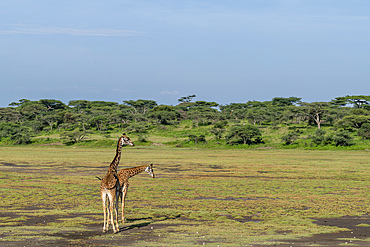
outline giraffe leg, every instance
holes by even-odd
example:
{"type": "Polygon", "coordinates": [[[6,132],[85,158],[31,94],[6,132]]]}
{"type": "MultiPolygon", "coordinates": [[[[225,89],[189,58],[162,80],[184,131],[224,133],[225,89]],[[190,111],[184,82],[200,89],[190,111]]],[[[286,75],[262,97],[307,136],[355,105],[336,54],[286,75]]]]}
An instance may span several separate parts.
{"type": "Polygon", "coordinates": [[[104,194],[105,195],[101,195],[103,207],[104,220],[103,227],[103,232],[106,232],[108,229],[108,225],[106,225],[107,221],[106,208],[106,195],[104,194]]]}
{"type": "Polygon", "coordinates": [[[125,223],[124,212],[125,202],[126,194],[127,196],[128,185],[125,185],[122,191],[122,223],[125,223]]]}
{"type": "Polygon", "coordinates": [[[117,231],[119,231],[118,216],[118,200],[120,192],[118,188],[116,192],[116,196],[115,211],[115,219],[117,231]]]}
{"type": "Polygon", "coordinates": [[[108,231],[110,220],[110,209],[109,211],[110,207],[110,203],[109,196],[107,196],[107,201],[106,205],[107,211],[107,224],[106,222],[107,226],[107,231],[108,231]]]}
{"type": "Polygon", "coordinates": [[[119,229],[117,230],[114,223],[114,217],[113,212],[115,195],[115,191],[109,194],[110,203],[109,207],[110,213],[110,218],[114,233],[118,232],[119,229]]]}

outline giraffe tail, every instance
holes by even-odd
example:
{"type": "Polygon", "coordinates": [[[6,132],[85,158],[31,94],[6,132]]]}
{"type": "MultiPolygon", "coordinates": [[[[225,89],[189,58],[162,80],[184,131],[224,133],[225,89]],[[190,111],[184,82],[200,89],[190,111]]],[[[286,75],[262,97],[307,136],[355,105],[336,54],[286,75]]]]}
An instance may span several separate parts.
{"type": "Polygon", "coordinates": [[[101,180],[103,179],[97,176],[95,176],[97,179],[101,180]]]}

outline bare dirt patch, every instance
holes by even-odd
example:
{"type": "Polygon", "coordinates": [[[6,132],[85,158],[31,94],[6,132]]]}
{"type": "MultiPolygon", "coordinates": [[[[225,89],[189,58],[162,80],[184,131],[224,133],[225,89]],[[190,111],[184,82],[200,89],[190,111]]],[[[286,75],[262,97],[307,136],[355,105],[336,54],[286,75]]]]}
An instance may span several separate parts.
{"type": "MultiPolygon", "coordinates": [[[[181,224],[169,224],[163,223],[168,219],[173,219],[177,218],[181,220],[189,220],[178,215],[174,217],[161,217],[154,219],[152,217],[127,219],[125,224],[120,223],[120,228],[118,233],[114,234],[111,227],[107,233],[102,233],[103,223],[86,224],[84,230],[68,231],[61,231],[54,233],[46,233],[41,229],[32,229],[33,238],[26,238],[16,241],[0,241],[0,246],[58,246],[62,247],[73,246],[134,246],[139,242],[143,242],[147,241],[152,243],[156,241],[160,236],[154,234],[153,230],[164,229],[170,227],[175,227],[181,224]],[[41,237],[43,235],[56,239],[53,240],[43,240],[41,237]],[[93,239],[100,236],[106,237],[102,239],[93,239]]],[[[13,212],[0,212],[0,217],[5,217],[10,218],[6,221],[17,223],[12,226],[12,230],[0,232],[0,239],[14,235],[17,227],[28,226],[37,226],[41,227],[53,222],[59,222],[59,220],[68,218],[72,221],[78,217],[90,218],[96,220],[95,217],[98,214],[84,214],[76,213],[65,215],[54,215],[28,216],[20,221],[18,217],[24,215],[13,212]]],[[[25,235],[29,234],[25,231],[25,235]]]]}
{"type": "Polygon", "coordinates": [[[298,246],[339,246],[343,245],[360,246],[370,246],[370,241],[363,241],[366,239],[370,240],[370,227],[368,227],[370,224],[370,216],[364,216],[360,217],[356,216],[346,216],[341,218],[321,219],[315,219],[315,223],[318,225],[327,226],[333,226],[341,228],[346,228],[350,230],[346,231],[341,231],[336,233],[326,234],[320,234],[310,237],[293,240],[279,240],[279,242],[287,242],[283,244],[273,245],[255,245],[258,246],[277,246],[281,247],[298,246]]]}
{"type": "MultiPolygon", "coordinates": [[[[90,224],[86,224],[84,231],[62,231],[49,234],[37,229],[33,230],[34,238],[31,238],[18,241],[0,241],[0,246],[62,246],[60,247],[69,246],[132,246],[135,242],[148,240],[153,241],[153,237],[151,233],[153,228],[165,228],[169,226],[165,224],[158,224],[150,218],[144,218],[140,219],[135,219],[127,220],[130,222],[123,226],[121,225],[120,230],[117,234],[113,234],[112,230],[106,233],[102,232],[103,223],[90,224]],[[55,240],[42,240],[41,235],[45,235],[56,238],[55,240]],[[103,240],[95,240],[91,238],[103,235],[107,236],[107,239],[103,240]],[[134,223],[139,221],[139,223],[134,223]]],[[[60,219],[70,218],[73,221],[75,217],[82,217],[89,218],[89,215],[82,214],[56,215],[52,215],[28,217],[26,220],[17,221],[15,220],[21,215],[11,212],[0,212],[0,217],[8,217],[10,221],[15,221],[14,228],[22,226],[44,226],[49,223],[56,222],[60,219]]],[[[0,239],[14,234],[12,230],[0,233],[0,239]]]]}

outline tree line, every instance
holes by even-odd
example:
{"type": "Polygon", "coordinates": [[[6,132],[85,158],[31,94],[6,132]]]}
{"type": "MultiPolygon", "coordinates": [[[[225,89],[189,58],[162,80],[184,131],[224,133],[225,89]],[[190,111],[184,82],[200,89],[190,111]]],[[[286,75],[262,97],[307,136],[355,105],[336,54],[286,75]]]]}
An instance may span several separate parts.
{"type": "MultiPolygon", "coordinates": [[[[333,143],[334,138],[348,139],[354,133],[364,139],[370,139],[370,96],[362,95],[357,95],[338,97],[328,102],[303,102],[297,97],[276,97],[269,101],[250,101],[243,103],[232,103],[223,105],[213,102],[195,100],[196,94],[179,98],[177,105],[158,105],[156,101],[150,100],[125,100],[121,103],[104,101],[70,100],[67,105],[61,101],[53,99],[43,99],[36,101],[24,99],[10,103],[8,107],[0,107],[0,143],[26,144],[32,142],[32,138],[46,132],[58,132],[62,138],[70,142],[79,142],[88,134],[94,132],[102,134],[116,130],[123,130],[140,134],[156,127],[175,126],[184,121],[191,121],[194,128],[202,126],[210,126],[209,133],[213,135],[216,140],[227,139],[229,143],[236,142],[247,144],[263,142],[263,137],[260,130],[260,126],[310,126],[317,129],[314,141],[319,144],[333,143]],[[336,136],[326,136],[322,126],[336,128],[336,136]]],[[[298,136],[292,132],[280,137],[287,144],[293,143],[298,136]]],[[[202,141],[204,136],[189,135],[189,140],[196,141],[202,141]]]]}

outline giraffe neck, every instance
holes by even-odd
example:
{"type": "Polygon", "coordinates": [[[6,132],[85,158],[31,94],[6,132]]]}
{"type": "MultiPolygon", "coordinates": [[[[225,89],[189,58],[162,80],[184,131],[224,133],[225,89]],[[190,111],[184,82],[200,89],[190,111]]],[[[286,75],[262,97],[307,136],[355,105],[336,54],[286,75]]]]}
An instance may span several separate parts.
{"type": "Polygon", "coordinates": [[[146,171],[144,170],[148,167],[145,165],[143,166],[136,167],[132,168],[130,168],[124,169],[127,171],[128,177],[129,178],[130,178],[144,171],[146,171]]]}
{"type": "Polygon", "coordinates": [[[120,161],[122,148],[121,141],[121,140],[120,138],[117,145],[116,154],[113,160],[110,165],[109,169],[113,170],[117,172],[117,167],[120,161]]]}

